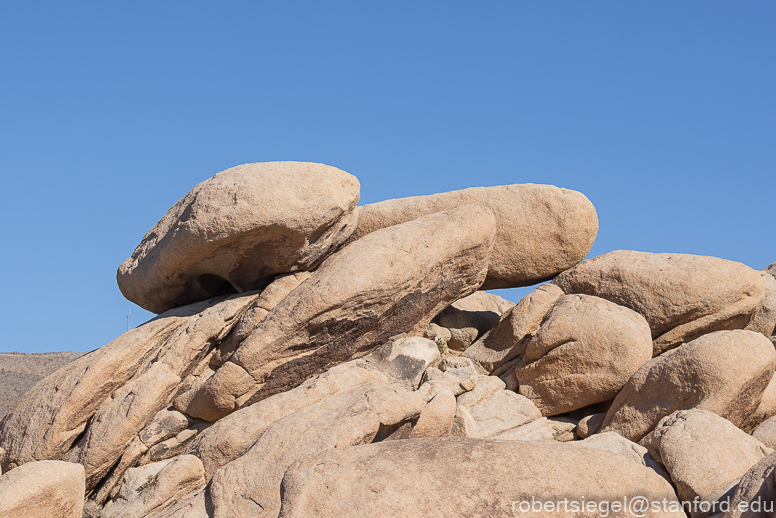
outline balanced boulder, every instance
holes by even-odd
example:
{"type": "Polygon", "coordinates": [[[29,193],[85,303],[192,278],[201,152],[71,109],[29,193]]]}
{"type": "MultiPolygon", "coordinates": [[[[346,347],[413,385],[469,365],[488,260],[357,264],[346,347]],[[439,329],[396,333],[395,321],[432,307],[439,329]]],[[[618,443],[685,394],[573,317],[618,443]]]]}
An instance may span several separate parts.
{"type": "Polygon", "coordinates": [[[713,331],[745,328],[764,301],[766,292],[760,273],[743,264],[713,257],[681,254],[660,254],[631,251],[615,251],[585,261],[558,276],[553,282],[567,294],[587,294],[603,298],[636,311],[645,317],[651,328],[655,355],[713,331]]]}
{"type": "Polygon", "coordinates": [[[392,336],[402,333],[422,335],[432,318],[454,301],[476,291],[484,280],[495,233],[495,220],[489,209],[468,205],[454,210],[437,213],[375,232],[352,243],[328,259],[312,275],[289,294],[257,325],[228,362],[187,400],[186,408],[177,407],[191,416],[214,421],[243,406],[297,386],[308,377],[349,359],[363,355],[392,336]]]}
{"type": "Polygon", "coordinates": [[[544,416],[555,415],[613,399],[634,373],[652,357],[652,344],[649,326],[643,316],[629,309],[600,298],[586,295],[567,295],[559,299],[545,317],[539,329],[526,344],[524,356],[518,365],[515,372],[519,385],[519,392],[533,401],[544,416]]]}
{"type": "Polygon", "coordinates": [[[268,162],[242,165],[226,170],[199,184],[171,208],[147,234],[131,256],[118,268],[117,281],[124,296],[147,310],[158,313],[224,293],[248,291],[263,287],[274,275],[312,269],[346,240],[355,228],[360,185],[355,177],[336,168],[321,164],[297,162],[268,162]]]}
{"type": "Polygon", "coordinates": [[[489,208],[496,217],[496,238],[486,280],[481,289],[490,289],[532,285],[551,278],[581,261],[591,249],[598,230],[597,214],[591,202],[581,193],[548,185],[516,184],[504,186],[472,188],[430,195],[389,200],[360,207],[358,226],[350,238],[351,242],[379,229],[403,223],[435,212],[444,211],[468,204],[477,204],[489,208]]]}
{"type": "Polygon", "coordinates": [[[741,330],[710,333],[650,360],[634,374],[616,397],[604,420],[601,432],[614,431],[633,441],[639,441],[656,426],[661,419],[677,410],[698,409],[707,410],[727,419],[738,427],[747,422],[757,407],[776,367],[776,352],[769,340],[759,333],[741,330]]]}

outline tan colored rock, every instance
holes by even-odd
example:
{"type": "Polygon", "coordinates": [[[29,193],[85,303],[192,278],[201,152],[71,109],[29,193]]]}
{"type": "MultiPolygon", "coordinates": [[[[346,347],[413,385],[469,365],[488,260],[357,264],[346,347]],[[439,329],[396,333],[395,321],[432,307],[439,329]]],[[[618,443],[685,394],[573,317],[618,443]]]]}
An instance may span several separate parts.
{"type": "Polygon", "coordinates": [[[776,415],[759,424],[752,433],[752,436],[769,448],[776,449],[776,415]]]}
{"type": "Polygon", "coordinates": [[[542,320],[551,308],[563,295],[563,290],[552,284],[543,284],[525,297],[514,307],[503,314],[497,324],[464,352],[462,356],[470,358],[482,367],[486,372],[494,374],[497,369],[508,362],[523,355],[525,344],[525,339],[537,331],[542,320]]]}
{"type": "MultiPolygon", "coordinates": [[[[678,512],[653,512],[650,508],[643,516],[683,517],[679,504],[669,484],[651,470],[634,462],[623,462],[620,456],[608,452],[553,442],[532,442],[450,438],[395,441],[334,450],[300,461],[288,470],[283,480],[283,500],[279,518],[348,518],[352,517],[391,518],[401,516],[443,516],[447,518],[477,518],[520,515],[520,502],[536,499],[588,501],[592,494],[602,499],[622,501],[623,495],[645,495],[652,500],[661,501],[665,498],[667,508],[674,507],[678,512]]],[[[588,517],[599,516],[600,510],[572,513],[569,501],[568,512],[553,512],[535,513],[539,516],[569,516],[588,517]]],[[[609,516],[633,516],[626,510],[610,511],[609,516]]]]}
{"type": "Polygon", "coordinates": [[[741,476],[761,459],[770,454],[772,450],[736,427],[733,423],[711,412],[694,409],[678,411],[662,419],[655,429],[642,442],[649,450],[652,456],[664,464],[676,486],[679,497],[685,501],[692,501],[697,497],[707,502],[714,492],[728,482],[741,476]]]}
{"type": "Polygon", "coordinates": [[[180,406],[175,406],[189,415],[211,421],[218,419],[240,407],[292,388],[308,377],[354,357],[362,356],[370,349],[397,334],[421,335],[436,314],[455,300],[476,291],[485,276],[495,230],[494,217],[486,208],[466,206],[452,211],[436,213],[410,222],[381,230],[352,243],[331,257],[305,281],[280,302],[254,330],[234,355],[191,399],[185,410],[180,406]]]}
{"type": "Polygon", "coordinates": [[[101,516],[105,518],[146,518],[153,513],[157,513],[174,504],[181,498],[205,487],[204,471],[201,461],[192,455],[182,455],[169,461],[163,461],[161,466],[147,465],[140,468],[133,468],[126,475],[116,498],[106,505],[101,516]]]}
{"type": "Polygon", "coordinates": [[[182,319],[172,317],[157,320],[130,331],[102,348],[76,360],[43,380],[26,394],[0,424],[0,445],[7,451],[4,469],[11,463],[19,465],[37,460],[58,459],[67,452],[75,440],[85,429],[89,420],[111,394],[129,380],[146,361],[173,332],[182,319]]]}
{"type": "Polygon", "coordinates": [[[766,290],[766,296],[762,304],[753,317],[746,329],[761,333],[768,337],[772,336],[776,330],[776,277],[766,272],[761,272],[761,276],[766,290]]]}
{"type": "Polygon", "coordinates": [[[654,457],[649,453],[648,449],[641,445],[631,441],[614,432],[607,432],[593,435],[583,440],[575,442],[575,445],[594,448],[614,453],[630,459],[654,470],[666,479],[670,481],[670,475],[654,457]]]}
{"type": "Polygon", "coordinates": [[[776,506],[776,453],[771,453],[756,464],[742,476],[739,482],[735,487],[728,511],[724,514],[724,518],[765,518],[773,516],[776,506]]]}
{"type": "Polygon", "coordinates": [[[243,341],[280,301],[309,276],[311,272],[297,272],[297,273],[280,276],[274,280],[260,293],[247,308],[234,326],[234,330],[219,346],[215,351],[209,363],[216,368],[227,362],[243,341]]]}
{"type": "Polygon", "coordinates": [[[766,294],[762,279],[758,272],[743,264],[712,257],[681,254],[660,254],[631,251],[615,251],[587,260],[553,280],[567,294],[584,294],[596,296],[629,308],[643,315],[650,325],[654,342],[654,356],[710,332],[721,330],[742,329],[748,325],[755,313],[762,305],[766,294]]]}
{"type": "Polygon", "coordinates": [[[583,417],[579,422],[577,426],[577,434],[583,439],[598,433],[602,426],[606,415],[605,411],[604,413],[597,413],[583,417]]]}
{"type": "Polygon", "coordinates": [[[486,292],[479,291],[457,301],[443,311],[435,318],[435,322],[440,326],[447,329],[451,336],[445,340],[451,349],[463,351],[498,322],[502,314],[512,308],[515,304],[500,297],[486,292]]]}
{"type": "Polygon", "coordinates": [[[330,449],[368,443],[383,429],[388,429],[419,417],[424,400],[416,395],[394,385],[368,384],[339,394],[296,412],[271,426],[245,455],[221,468],[212,479],[210,489],[215,518],[257,518],[277,516],[280,506],[280,483],[287,468],[299,459],[330,449]]]}
{"type": "Polygon", "coordinates": [[[607,414],[601,431],[614,431],[633,441],[638,441],[653,429],[663,417],[677,410],[699,409],[713,412],[738,426],[748,421],[758,405],[776,367],[776,351],[763,335],[749,331],[737,330],[711,333],[650,360],[635,373],[617,396],[607,414]]]}
{"type": "Polygon", "coordinates": [[[423,407],[417,422],[412,428],[408,438],[447,437],[451,435],[457,410],[456,399],[452,383],[446,380],[434,380],[426,383],[419,390],[419,394],[428,401],[423,407]]]}
{"type": "Polygon", "coordinates": [[[459,395],[457,399],[457,404],[462,407],[468,409],[492,397],[496,392],[500,392],[506,389],[505,383],[500,379],[494,376],[489,376],[479,375],[471,378],[474,385],[472,389],[459,395]]]}
{"type": "MultiPolygon", "coordinates": [[[[110,480],[118,484],[123,473],[114,471],[119,468],[126,470],[134,464],[151,444],[136,443],[137,436],[152,422],[158,411],[169,406],[176,393],[190,385],[203,365],[207,366],[209,353],[224,339],[245,308],[257,294],[253,293],[218,298],[165,314],[127,333],[100,349],[80,358],[38,384],[0,424],[0,444],[7,450],[6,462],[9,466],[42,459],[79,461],[86,465],[89,488],[94,487],[115,463],[110,480]],[[131,455],[123,455],[134,444],[131,455]]],[[[99,498],[105,498],[112,488],[103,482],[99,498]]]]}
{"type": "Polygon", "coordinates": [[[768,273],[776,278],[776,261],[765,268],[764,267],[763,271],[768,273]]]}
{"type": "Polygon", "coordinates": [[[354,176],[328,165],[299,162],[267,162],[241,165],[222,172],[199,184],[173,206],[145,236],[130,258],[121,265],[117,274],[118,284],[125,297],[152,312],[158,313],[224,293],[254,290],[261,287],[274,275],[312,269],[344,242],[355,228],[360,185],[354,176]]]}
{"type": "Polygon", "coordinates": [[[399,336],[378,347],[363,359],[372,367],[383,372],[409,390],[415,390],[420,386],[424,373],[428,367],[437,364],[440,360],[440,355],[438,347],[433,341],[420,337],[399,336]]]}
{"type": "Polygon", "coordinates": [[[466,408],[460,405],[457,405],[450,436],[454,437],[477,438],[481,438],[481,436],[477,423],[466,408]]]}
{"type": "Polygon", "coordinates": [[[482,287],[483,290],[531,285],[551,278],[581,261],[591,249],[598,230],[597,214],[591,202],[581,193],[548,185],[516,184],[496,187],[480,187],[430,195],[389,200],[360,207],[358,226],[347,242],[353,242],[376,230],[403,223],[436,212],[448,210],[468,204],[477,204],[489,208],[496,216],[497,228],[496,241],[488,272],[488,277],[482,287]]]}
{"type": "Polygon", "coordinates": [[[84,504],[84,469],[81,465],[58,461],[31,462],[11,470],[0,477],[0,515],[4,518],[81,518],[84,504]]]}
{"type": "Polygon", "coordinates": [[[568,442],[574,440],[574,431],[576,427],[573,423],[565,421],[553,420],[542,417],[527,424],[514,428],[493,436],[493,439],[531,441],[551,441],[568,442]]]}
{"type": "Polygon", "coordinates": [[[196,438],[186,451],[202,459],[207,477],[208,481],[218,469],[248,452],[270,426],[297,411],[322,401],[337,394],[368,383],[389,383],[389,378],[381,372],[371,367],[363,360],[354,360],[337,366],[307,381],[298,387],[275,395],[239,410],[218,421],[196,438]]]}
{"type": "Polygon", "coordinates": [[[526,344],[524,356],[515,371],[520,393],[533,401],[545,416],[560,414],[614,398],[628,380],[652,355],[652,344],[649,326],[643,316],[629,309],[600,298],[584,295],[567,295],[558,300],[545,317],[539,329],[526,344]]]}
{"type": "Polygon", "coordinates": [[[157,363],[142,376],[128,383],[116,392],[112,401],[100,409],[91,422],[87,433],[71,451],[63,457],[65,461],[81,463],[86,468],[86,489],[92,489],[104,476],[124,451],[134,435],[144,428],[145,424],[150,421],[164,403],[164,394],[170,394],[180,382],[180,378],[170,371],[166,364],[157,363]]]}
{"type": "Polygon", "coordinates": [[[759,404],[754,412],[746,422],[740,426],[745,432],[750,433],[763,422],[776,414],[776,376],[772,376],[770,381],[763,394],[759,404]]]}
{"type": "Polygon", "coordinates": [[[502,390],[496,392],[488,398],[468,408],[471,415],[477,423],[480,436],[484,438],[492,437],[540,418],[542,414],[531,401],[524,397],[511,391],[502,390]]]}

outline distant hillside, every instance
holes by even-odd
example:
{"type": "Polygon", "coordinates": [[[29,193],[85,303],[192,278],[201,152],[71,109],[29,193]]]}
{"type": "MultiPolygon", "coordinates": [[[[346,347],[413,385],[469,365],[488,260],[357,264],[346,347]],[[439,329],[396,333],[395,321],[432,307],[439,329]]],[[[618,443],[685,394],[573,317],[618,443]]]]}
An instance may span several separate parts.
{"type": "Polygon", "coordinates": [[[35,385],[40,380],[67,364],[87,353],[77,353],[69,352],[28,354],[20,353],[0,353],[0,419],[12,408],[18,399],[35,385]]]}

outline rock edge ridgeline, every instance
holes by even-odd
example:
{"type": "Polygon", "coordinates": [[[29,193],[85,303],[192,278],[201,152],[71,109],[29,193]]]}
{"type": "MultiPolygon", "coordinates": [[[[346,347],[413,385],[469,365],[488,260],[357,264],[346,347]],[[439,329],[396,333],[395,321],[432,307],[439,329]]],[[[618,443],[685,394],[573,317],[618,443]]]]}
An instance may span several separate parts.
{"type": "MultiPolygon", "coordinates": [[[[642,496],[662,507],[649,507],[640,516],[738,517],[742,504],[774,505],[776,494],[776,336],[776,263],[760,272],[735,261],[694,255],[617,251],[586,260],[599,228],[595,208],[582,193],[547,185],[482,187],[358,206],[360,186],[356,177],[331,166],[294,161],[238,165],[196,186],[164,215],[120,268],[116,278],[125,297],[159,316],[94,351],[73,359],[28,390],[0,422],[0,517],[126,518],[491,517],[519,515],[525,502],[543,501],[538,516],[599,516],[603,508],[561,509],[547,495],[605,503],[642,496]],[[518,305],[482,290],[537,285],[518,305]]],[[[630,510],[611,504],[609,515],[632,516],[630,510]]]]}

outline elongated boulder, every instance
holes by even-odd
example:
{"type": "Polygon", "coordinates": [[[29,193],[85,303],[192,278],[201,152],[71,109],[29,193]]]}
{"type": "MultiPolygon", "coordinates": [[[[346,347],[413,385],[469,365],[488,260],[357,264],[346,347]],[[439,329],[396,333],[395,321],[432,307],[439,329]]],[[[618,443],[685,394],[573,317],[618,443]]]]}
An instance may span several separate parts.
{"type": "Polygon", "coordinates": [[[298,162],[269,162],[247,164],[228,169],[199,184],[171,208],[147,234],[131,256],[118,268],[117,281],[124,296],[147,310],[157,313],[224,293],[248,291],[263,287],[273,275],[312,269],[346,240],[355,228],[360,185],[355,177],[336,168],[321,164],[298,162]]]}
{"type": "Polygon", "coordinates": [[[386,518],[420,516],[455,518],[477,518],[527,515],[592,517],[601,515],[604,504],[607,516],[632,516],[627,507],[618,509],[605,504],[642,495],[649,501],[661,503],[657,512],[648,506],[642,517],[684,517],[671,486],[652,470],[635,462],[627,462],[619,455],[604,451],[549,441],[530,442],[483,439],[448,438],[393,441],[333,450],[303,460],[290,467],[283,478],[280,518],[344,518],[357,517],[386,518]],[[539,512],[531,512],[531,505],[539,505],[539,512]],[[595,511],[590,505],[595,500],[595,511]]]}
{"type": "MultiPolygon", "coordinates": [[[[136,445],[131,461],[120,463],[116,466],[125,470],[155,443],[144,444],[139,438],[146,426],[151,424],[157,412],[169,405],[178,391],[195,382],[201,369],[207,366],[209,356],[229,332],[244,310],[257,296],[256,292],[212,299],[170,312],[123,335],[107,345],[77,360],[43,380],[24,396],[17,405],[0,423],[0,445],[7,453],[3,462],[6,468],[37,460],[66,460],[83,463],[87,472],[87,487],[95,487],[107,472],[126,452],[132,444],[136,445]]],[[[114,481],[119,482],[121,475],[114,470],[114,481]]]]}
{"type": "Polygon", "coordinates": [[[280,484],[286,469],[295,462],[305,457],[330,449],[372,442],[379,431],[419,417],[424,402],[422,398],[397,386],[378,384],[367,384],[339,394],[291,414],[270,427],[246,454],[217,471],[211,482],[210,493],[214,510],[214,518],[255,518],[276,517],[280,507],[280,484]]]}
{"type": "Polygon", "coordinates": [[[305,382],[298,387],[275,395],[239,410],[216,422],[193,441],[186,451],[199,457],[203,462],[208,481],[218,469],[245,454],[261,437],[270,426],[293,413],[337,394],[368,383],[389,383],[389,378],[379,371],[371,368],[364,360],[354,360],[337,366],[305,382]]]}
{"type": "Polygon", "coordinates": [[[567,295],[558,300],[546,316],[539,329],[526,344],[524,357],[518,365],[515,372],[519,385],[519,392],[535,403],[544,416],[555,415],[613,399],[634,373],[652,357],[652,344],[649,326],[643,316],[629,309],[600,298],[586,295],[567,295]]]}
{"type": "Polygon", "coordinates": [[[84,504],[84,469],[81,465],[57,461],[42,461],[25,464],[0,476],[0,515],[4,518],[81,518],[84,504]]]}
{"type": "Polygon", "coordinates": [[[737,330],[711,333],[654,358],[645,364],[634,374],[616,397],[603,422],[602,432],[614,431],[635,442],[639,441],[656,426],[661,419],[677,410],[699,409],[712,412],[739,426],[748,421],[758,405],[776,367],[776,352],[769,340],[762,335],[751,331],[737,330]]]}
{"type": "Polygon", "coordinates": [[[631,251],[615,251],[585,261],[558,276],[553,282],[567,294],[584,294],[596,296],[629,308],[643,315],[650,326],[654,343],[654,356],[713,331],[745,328],[764,301],[766,293],[760,273],[743,264],[713,257],[682,254],[660,254],[631,251]]]}
{"type": "Polygon", "coordinates": [[[390,337],[402,333],[421,335],[433,317],[454,301],[474,292],[484,280],[495,233],[495,219],[489,209],[468,205],[454,210],[437,213],[375,232],[352,243],[328,259],[312,275],[289,294],[259,323],[230,360],[187,400],[185,408],[177,407],[190,415],[211,421],[217,420],[247,403],[252,403],[296,386],[308,377],[349,359],[361,356],[390,337]]]}
{"type": "Polygon", "coordinates": [[[692,501],[697,497],[708,502],[713,494],[727,483],[740,477],[758,462],[772,452],[772,450],[725,419],[711,412],[694,409],[678,411],[662,419],[656,428],[642,442],[646,444],[652,456],[664,464],[677,488],[678,496],[684,501],[692,501]]]}
{"type": "Polygon", "coordinates": [[[473,360],[485,370],[490,373],[510,361],[523,356],[527,338],[538,330],[542,320],[555,303],[564,295],[562,290],[553,284],[543,284],[525,297],[514,307],[504,313],[494,327],[469,347],[462,355],[473,360]]]}
{"type": "Polygon", "coordinates": [[[449,210],[467,204],[477,204],[489,208],[496,217],[497,232],[487,278],[482,286],[483,290],[532,285],[551,278],[581,261],[591,249],[598,230],[597,214],[591,202],[581,193],[548,185],[516,184],[507,186],[479,187],[430,195],[389,200],[360,207],[358,225],[348,242],[353,242],[376,230],[403,223],[436,212],[449,210]]]}

